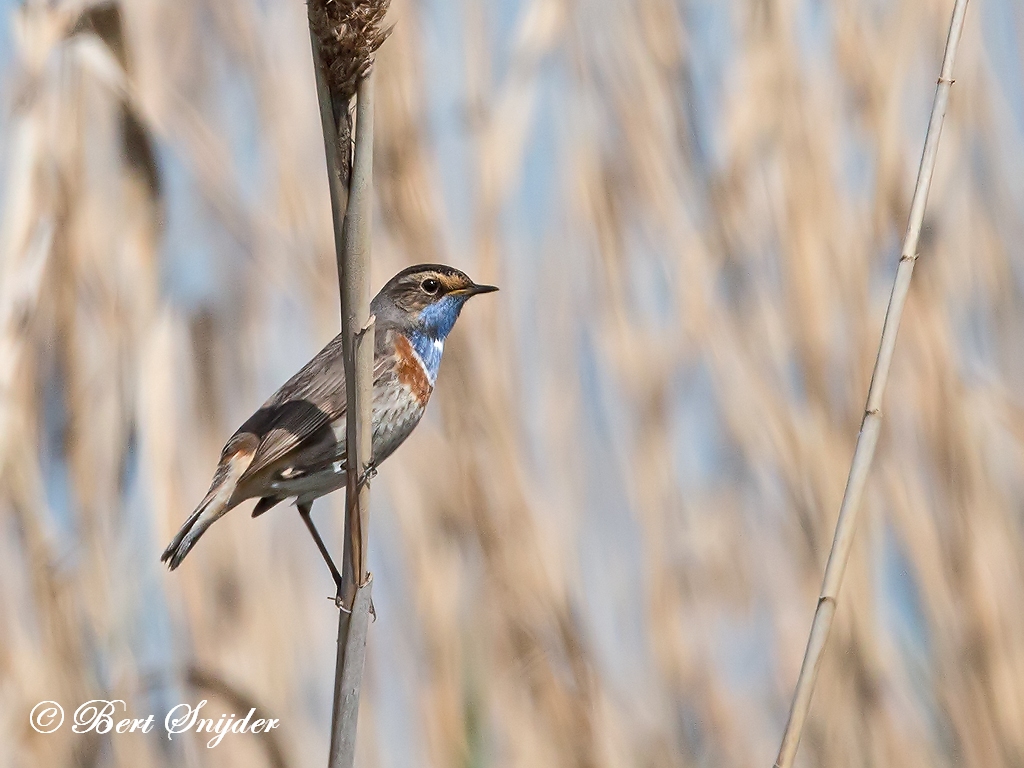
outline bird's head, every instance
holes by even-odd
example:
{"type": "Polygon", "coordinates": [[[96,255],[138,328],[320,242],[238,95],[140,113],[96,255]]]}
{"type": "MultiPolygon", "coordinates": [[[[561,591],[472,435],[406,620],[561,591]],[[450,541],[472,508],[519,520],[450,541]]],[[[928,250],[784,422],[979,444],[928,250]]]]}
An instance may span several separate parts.
{"type": "Polygon", "coordinates": [[[399,326],[424,333],[433,339],[444,340],[450,332],[466,301],[474,295],[496,291],[496,286],[475,284],[465,273],[448,266],[436,264],[424,264],[410,267],[398,273],[382,288],[373,302],[372,311],[380,319],[385,318],[399,326]]]}

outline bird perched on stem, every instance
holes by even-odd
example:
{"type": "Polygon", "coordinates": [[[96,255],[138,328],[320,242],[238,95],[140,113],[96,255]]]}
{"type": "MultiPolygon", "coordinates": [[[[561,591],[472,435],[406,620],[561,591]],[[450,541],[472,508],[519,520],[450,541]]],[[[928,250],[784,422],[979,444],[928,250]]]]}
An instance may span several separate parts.
{"type": "MultiPolygon", "coordinates": [[[[340,587],[341,578],[310,518],[312,501],[346,485],[346,390],[340,333],[273,395],[232,436],[223,449],[209,491],[160,557],[172,570],[177,568],[206,530],[225,513],[249,498],[259,498],[251,516],[257,517],[287,498],[295,497],[299,511],[340,587]]],[[[369,476],[410,435],[422,416],[435,384],[445,341],[469,297],[498,290],[495,286],[475,284],[465,273],[445,265],[427,264],[409,267],[392,278],[370,303],[375,322],[372,407],[372,455],[364,476],[369,476]]]]}

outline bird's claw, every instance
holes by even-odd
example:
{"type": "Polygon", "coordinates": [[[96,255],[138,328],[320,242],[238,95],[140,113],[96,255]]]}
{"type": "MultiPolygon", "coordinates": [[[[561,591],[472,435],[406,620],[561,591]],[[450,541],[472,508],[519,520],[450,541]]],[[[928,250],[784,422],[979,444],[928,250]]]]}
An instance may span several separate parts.
{"type": "Polygon", "coordinates": [[[366,485],[377,476],[378,472],[376,465],[369,463],[364,467],[364,471],[358,482],[358,487],[361,488],[366,485]]]}
{"type": "MultiPolygon", "coordinates": [[[[348,615],[352,615],[352,607],[346,606],[340,590],[334,597],[328,597],[340,611],[348,615]]],[[[369,607],[369,612],[374,622],[377,620],[377,615],[373,601],[371,596],[369,607]]]]}
{"type": "Polygon", "coordinates": [[[328,599],[335,603],[335,606],[342,612],[349,615],[353,612],[351,608],[345,606],[343,597],[340,592],[333,596],[329,596],[328,599]]]}

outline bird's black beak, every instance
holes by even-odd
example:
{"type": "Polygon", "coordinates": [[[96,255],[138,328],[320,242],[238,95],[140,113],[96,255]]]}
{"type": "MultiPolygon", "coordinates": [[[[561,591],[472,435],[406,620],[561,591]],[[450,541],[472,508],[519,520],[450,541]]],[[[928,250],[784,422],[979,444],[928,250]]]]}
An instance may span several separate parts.
{"type": "Polygon", "coordinates": [[[459,292],[469,296],[494,292],[499,290],[498,286],[475,284],[459,292]]]}

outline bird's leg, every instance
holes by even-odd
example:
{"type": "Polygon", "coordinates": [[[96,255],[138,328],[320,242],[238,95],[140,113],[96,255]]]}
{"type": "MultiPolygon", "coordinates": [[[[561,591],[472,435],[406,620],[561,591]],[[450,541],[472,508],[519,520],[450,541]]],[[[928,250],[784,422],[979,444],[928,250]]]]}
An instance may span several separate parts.
{"type": "Polygon", "coordinates": [[[342,577],[311,518],[311,503],[298,503],[297,507],[300,515],[314,540],[321,554],[329,568],[336,585],[337,592],[335,598],[335,603],[341,610],[345,610],[342,599],[342,577]]]}

